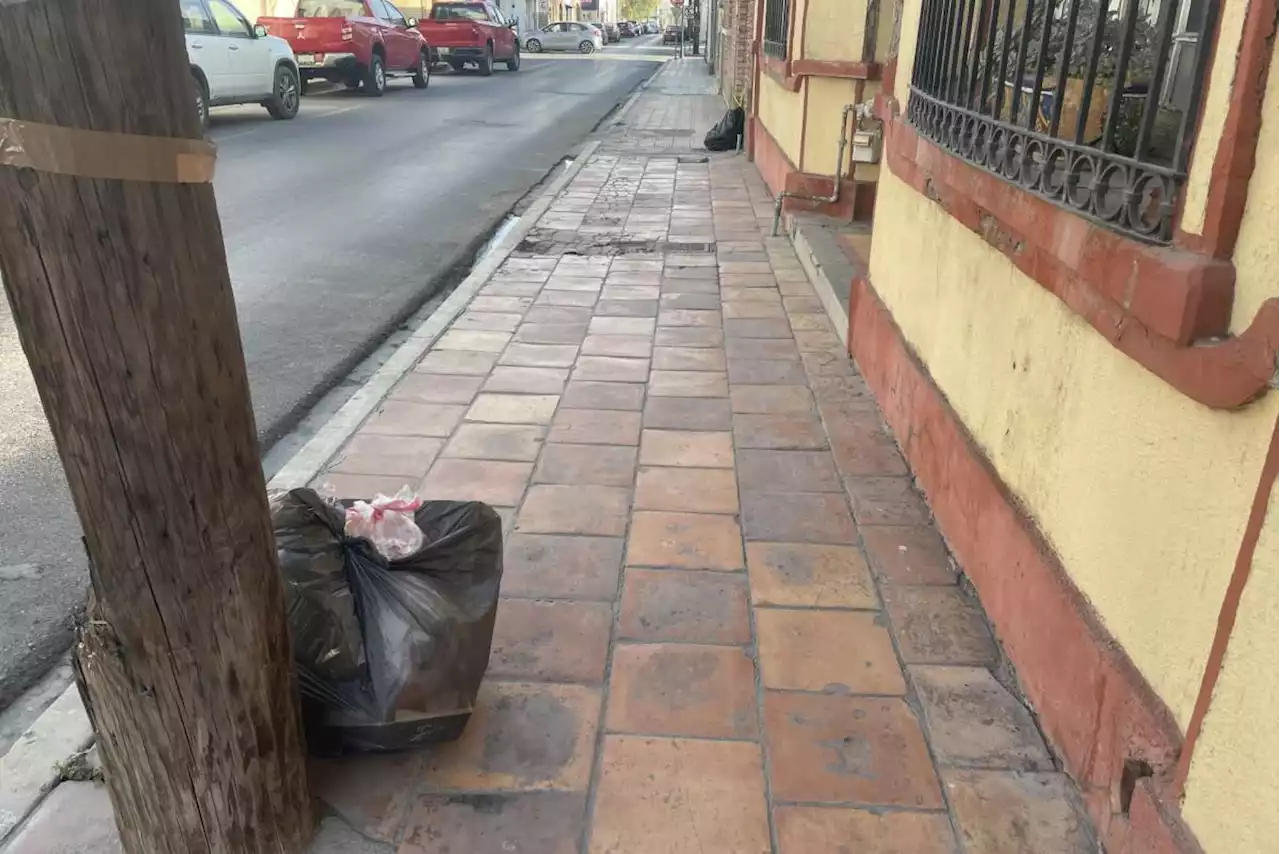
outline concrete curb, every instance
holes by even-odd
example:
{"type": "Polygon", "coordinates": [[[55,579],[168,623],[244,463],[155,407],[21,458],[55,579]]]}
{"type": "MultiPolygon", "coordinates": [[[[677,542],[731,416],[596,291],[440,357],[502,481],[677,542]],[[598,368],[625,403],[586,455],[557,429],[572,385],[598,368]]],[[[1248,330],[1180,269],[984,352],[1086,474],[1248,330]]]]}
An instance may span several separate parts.
{"type": "Polygon", "coordinates": [[[0,760],[0,844],[4,843],[60,781],[70,760],[88,748],[93,738],[93,731],[87,714],[81,702],[77,686],[73,684],[43,713],[0,760]]]}
{"type": "Polygon", "coordinates": [[[324,465],[374,411],[393,387],[421,358],[462,312],[479,290],[506,260],[600,145],[597,139],[585,144],[571,166],[555,179],[521,216],[519,224],[504,236],[440,305],[337,412],[277,473],[267,485],[272,489],[288,489],[304,486],[314,479],[324,465]]]}
{"type": "Polygon", "coordinates": [[[840,302],[827,272],[827,268],[822,262],[810,241],[806,236],[804,226],[793,218],[788,225],[787,231],[802,267],[832,322],[843,344],[848,348],[849,320],[844,307],[840,302]]]}

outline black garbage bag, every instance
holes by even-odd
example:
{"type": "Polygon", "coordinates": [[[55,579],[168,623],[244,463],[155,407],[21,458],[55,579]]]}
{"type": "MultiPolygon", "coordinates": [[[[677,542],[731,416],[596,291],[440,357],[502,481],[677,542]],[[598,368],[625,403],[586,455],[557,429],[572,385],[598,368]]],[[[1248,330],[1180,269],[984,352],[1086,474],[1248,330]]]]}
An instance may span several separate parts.
{"type": "Polygon", "coordinates": [[[424,535],[424,547],[404,559],[388,561],[366,539],[346,537],[344,513],[307,488],[272,495],[271,505],[292,636],[307,738],[312,751],[324,755],[347,752],[388,752],[458,738],[470,716],[489,658],[502,571],[501,517],[487,505],[477,502],[425,501],[414,516],[424,535]]]}
{"type": "Polygon", "coordinates": [[[745,120],[744,108],[736,107],[726,112],[723,118],[704,136],[704,147],[710,151],[727,151],[737,149],[738,141],[744,130],[745,120]]]}

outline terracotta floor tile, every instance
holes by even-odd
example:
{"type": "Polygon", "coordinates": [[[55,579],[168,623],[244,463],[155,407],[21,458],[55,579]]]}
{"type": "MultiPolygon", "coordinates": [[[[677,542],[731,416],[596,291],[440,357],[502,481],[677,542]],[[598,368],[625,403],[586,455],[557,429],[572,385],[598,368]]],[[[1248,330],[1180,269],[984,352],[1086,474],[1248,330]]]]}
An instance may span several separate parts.
{"type": "Polygon", "coordinates": [[[661,289],[657,283],[660,279],[660,273],[648,277],[652,284],[628,284],[616,283],[607,279],[601,294],[602,299],[625,301],[655,301],[659,299],[661,289]]]}
{"type": "Polygon", "coordinates": [[[722,347],[724,343],[723,331],[718,327],[706,327],[686,326],[682,327],[661,327],[657,330],[654,340],[656,346],[671,347],[714,348],[722,347]]]}
{"type": "Polygon", "coordinates": [[[523,533],[557,533],[608,536],[620,536],[626,533],[631,490],[627,488],[591,486],[537,485],[530,488],[518,516],[516,529],[523,533]]]}
{"type": "Polygon", "coordinates": [[[826,317],[826,309],[821,300],[815,296],[786,296],[781,300],[789,314],[809,314],[826,317]]]}
{"type": "Polygon", "coordinates": [[[455,351],[432,351],[427,353],[414,369],[419,372],[435,374],[485,376],[497,361],[497,354],[491,353],[455,351]]]}
{"type": "Polygon", "coordinates": [[[505,598],[500,601],[487,674],[488,678],[510,678],[537,681],[598,683],[604,678],[613,616],[612,605],[607,602],[570,601],[539,601],[505,598]]]}
{"type": "Polygon", "coordinates": [[[1042,854],[1087,854],[1099,850],[1090,824],[1071,781],[1061,773],[1024,773],[1001,771],[956,770],[944,772],[943,777],[965,850],[990,854],[1021,854],[1032,851],[1042,854]]]}
{"type": "Polygon", "coordinates": [[[702,431],[725,431],[730,429],[732,422],[730,407],[728,399],[704,398],[671,398],[651,397],[644,404],[643,424],[645,428],[702,431]]]}
{"type": "Polygon", "coordinates": [[[845,485],[850,497],[855,517],[860,525],[924,525],[930,522],[929,510],[923,499],[915,489],[909,477],[852,477],[845,480],[845,485]]]}
{"type": "Polygon", "coordinates": [[[885,604],[904,660],[908,663],[990,665],[998,661],[998,651],[980,605],[957,587],[890,587],[884,589],[885,604]]]}
{"type": "MultiPolygon", "coordinates": [[[[536,297],[541,290],[545,276],[535,281],[496,279],[492,280],[479,291],[480,296],[489,297],[493,296],[522,297],[536,297]]],[[[480,310],[475,308],[471,313],[480,310]]]]}
{"type": "Polygon", "coordinates": [[[643,510],[661,510],[703,513],[734,514],[738,513],[738,485],[732,469],[709,469],[642,467],[637,475],[634,507],[643,510]]]}
{"type": "Polygon", "coordinates": [[[733,417],[734,442],[739,449],[794,450],[819,450],[827,447],[827,438],[820,421],[811,416],[799,415],[776,415],[742,414],[733,417]]]}
{"type": "Polygon", "coordinates": [[[560,405],[562,409],[586,409],[639,411],[643,408],[646,387],[642,384],[584,381],[573,381],[568,384],[562,396],[560,405]]]}
{"type": "Polygon", "coordinates": [[[413,372],[408,374],[394,386],[388,395],[388,399],[401,400],[418,403],[466,404],[471,402],[483,381],[482,377],[459,375],[437,375],[413,372]]]}
{"type": "Polygon", "coordinates": [[[338,498],[355,499],[371,499],[378,495],[393,496],[406,486],[411,490],[416,490],[418,479],[412,479],[397,475],[379,475],[349,474],[338,472],[326,472],[317,476],[311,483],[311,487],[338,498]]]}
{"type": "Polygon", "coordinates": [[[644,382],[648,379],[649,359],[582,355],[578,360],[572,376],[574,380],[612,381],[617,382],[644,382]]]}
{"type": "Polygon", "coordinates": [[[374,436],[357,432],[327,466],[327,471],[351,474],[397,476],[416,483],[424,476],[445,443],[442,439],[425,437],[396,437],[374,436]]]}
{"type": "Polygon", "coordinates": [[[737,334],[727,325],[734,321],[743,320],[786,320],[786,315],[781,305],[773,302],[745,300],[726,301],[722,307],[723,316],[726,322],[726,332],[731,335],[737,334]]]}
{"type": "Polygon", "coordinates": [[[768,494],[744,492],[742,496],[742,515],[744,531],[748,539],[781,542],[801,542],[852,545],[856,540],[856,528],[843,496],[836,494],[812,493],[772,493],[768,494]]]}
{"type": "Polygon", "coordinates": [[[528,309],[533,303],[532,299],[525,295],[516,296],[508,295],[479,295],[474,298],[468,306],[468,310],[475,311],[506,313],[521,313],[528,309]]]}
{"type": "Polygon", "coordinates": [[[505,365],[532,367],[559,367],[563,368],[572,366],[577,358],[578,346],[574,345],[540,344],[529,344],[516,342],[509,345],[502,353],[498,363],[505,365]]]}
{"type": "Polygon", "coordinates": [[[920,727],[906,703],[901,698],[872,698],[766,691],[764,703],[765,727],[771,763],[772,792],[775,800],[820,803],[843,803],[937,809],[943,806],[939,786],[920,727]]]}
{"type": "Polygon", "coordinates": [[[526,791],[552,789],[586,791],[591,772],[601,704],[599,689],[579,685],[518,683],[486,681],[482,685],[475,709],[459,741],[436,746],[426,755],[426,768],[421,784],[424,791],[526,791]]]}
{"type": "Polygon", "coordinates": [[[631,299],[600,299],[595,306],[595,316],[603,317],[656,318],[659,307],[659,303],[656,298],[651,300],[631,299]]]}
{"type": "Polygon", "coordinates": [[[542,445],[546,431],[545,427],[534,425],[513,425],[468,423],[461,425],[442,451],[444,457],[521,461],[531,462],[536,459],[542,445]]]}
{"type": "Polygon", "coordinates": [[[765,414],[778,415],[789,414],[814,416],[816,410],[811,393],[807,387],[798,385],[735,385],[731,387],[730,395],[734,414],[765,414]]]}
{"type": "Polygon", "coordinates": [[[417,783],[421,776],[424,759],[422,753],[371,755],[336,758],[312,759],[308,760],[308,781],[312,795],[363,835],[379,841],[394,843],[406,819],[417,783]]]}
{"type": "Polygon", "coordinates": [[[460,405],[414,403],[387,399],[361,428],[361,432],[367,435],[447,437],[459,422],[467,407],[460,405]]]}
{"type": "Polygon", "coordinates": [[[501,352],[511,340],[511,334],[504,332],[457,330],[450,330],[440,337],[433,345],[433,349],[440,350],[458,350],[472,352],[501,352]]]}
{"type": "Polygon", "coordinates": [[[847,354],[813,353],[805,353],[801,358],[807,372],[813,377],[821,377],[854,376],[856,372],[855,366],[847,354]]]}
{"type": "Polygon", "coordinates": [[[638,734],[753,739],[758,736],[754,668],[750,652],[740,647],[673,644],[621,644],[614,649],[606,723],[608,731],[638,734]]]}
{"type": "Polygon", "coordinates": [[[732,433],[714,432],[644,429],[641,438],[640,465],[654,466],[709,468],[733,468],[734,456],[732,433]]]}
{"type": "Polygon", "coordinates": [[[830,320],[825,314],[807,313],[789,313],[788,316],[792,329],[796,331],[812,331],[831,332],[833,328],[830,320]]]}
{"type": "Polygon", "coordinates": [[[636,445],[640,440],[641,416],[638,412],[614,410],[562,409],[555,415],[548,441],[569,444],[599,444],[636,445]]]}
{"type": "Polygon", "coordinates": [[[486,392],[500,392],[533,395],[559,395],[564,388],[569,372],[567,368],[547,368],[504,366],[496,366],[482,388],[486,392]]]}
{"type": "Polygon", "coordinates": [[[844,348],[843,342],[833,331],[796,331],[794,335],[798,349],[802,352],[842,352],[844,348]]]}
{"type": "Polygon", "coordinates": [[[659,347],[654,350],[652,368],[661,371],[681,371],[718,372],[722,375],[726,368],[726,361],[723,352],[717,349],[708,348],[659,347]]]}
{"type": "Polygon", "coordinates": [[[663,295],[678,293],[700,293],[717,294],[720,289],[714,277],[685,278],[673,277],[668,273],[662,280],[661,288],[663,295]]]}
{"type": "Polygon", "coordinates": [[[1002,685],[987,668],[917,665],[909,668],[909,676],[917,692],[932,746],[939,765],[979,768],[1052,771],[1053,764],[1046,746],[1028,709],[1002,685]]]}
{"type": "Polygon", "coordinates": [[[630,486],[635,482],[636,464],[636,447],[630,446],[554,444],[547,445],[540,459],[533,478],[534,483],[599,485],[606,486],[630,486]]]}
{"type": "Polygon", "coordinates": [[[598,293],[601,289],[603,284],[603,279],[592,276],[577,276],[561,275],[557,273],[547,280],[545,289],[549,291],[572,291],[598,293]]]}
{"type": "Polygon", "coordinates": [[[598,299],[598,291],[543,290],[536,299],[535,305],[579,307],[592,307],[598,299]]]}
{"type": "Polygon", "coordinates": [[[754,604],[790,607],[832,607],[862,609],[877,609],[880,604],[870,573],[860,551],[851,546],[751,542],[747,546],[747,562],[751,583],[752,600],[754,604]]]}
{"type": "MultiPolygon", "coordinates": [[[[835,429],[831,434],[831,449],[838,469],[843,476],[883,476],[900,477],[910,474],[905,461],[893,440],[883,432],[867,433],[848,433],[835,429]]],[[[826,417],[829,424],[837,424],[842,420],[842,416],[826,417]]]]}
{"type": "Polygon", "coordinates": [[[611,601],[616,597],[623,552],[623,539],[614,538],[520,534],[514,532],[505,543],[502,588],[504,594],[515,596],[611,601]]]}
{"type": "Polygon", "coordinates": [[[658,317],[658,325],[662,327],[722,327],[721,312],[716,310],[679,309],[660,309],[658,317]]]}
{"type": "Polygon", "coordinates": [[[627,555],[627,565],[732,571],[744,568],[741,534],[737,521],[733,517],[698,514],[637,511],[632,519],[627,555]]]}
{"type": "Polygon", "coordinates": [[[887,630],[881,624],[877,614],[866,612],[811,610],[783,610],[756,608],[756,622],[763,684],[768,688],[839,693],[898,695],[905,693],[905,682],[887,630]]]}
{"type": "Polygon", "coordinates": [[[653,347],[651,338],[645,336],[623,335],[593,335],[588,336],[583,344],[582,351],[583,355],[637,358],[643,359],[649,357],[653,347]]]}
{"type": "Polygon", "coordinates": [[[751,641],[746,581],[739,575],[711,572],[647,570],[633,568],[626,571],[619,621],[619,638],[648,641],[676,641],[719,644],[745,644],[751,641]]]}
{"type": "Polygon", "coordinates": [[[954,835],[946,814],[939,812],[916,812],[805,806],[779,806],[774,812],[779,844],[779,854],[814,854],[845,851],[858,854],[952,854],[956,851],[954,835]]]}
{"type": "Polygon", "coordinates": [[[751,743],[617,736],[606,737],[588,854],[768,854],[771,850],[759,746],[751,743]]]}
{"type": "Polygon", "coordinates": [[[728,397],[727,375],[723,372],[697,371],[672,371],[654,370],[650,373],[649,384],[649,394],[657,396],[674,397],[728,397]]]}
{"type": "Polygon", "coordinates": [[[706,293],[692,293],[668,292],[661,296],[659,304],[662,309],[719,310],[721,305],[720,296],[714,292],[706,293]]]}
{"type": "Polygon", "coordinates": [[[741,449],[737,455],[737,467],[744,490],[760,493],[789,492],[840,492],[843,486],[828,451],[741,449]]]}
{"type": "Polygon", "coordinates": [[[782,300],[778,292],[770,288],[746,288],[729,286],[721,289],[722,297],[725,302],[754,302],[781,305],[782,300]]]}
{"type": "Polygon", "coordinates": [[[957,575],[950,561],[941,537],[933,527],[863,526],[861,530],[865,546],[873,568],[879,577],[889,584],[908,585],[951,585],[956,583],[957,575]]]}
{"type": "Polygon", "coordinates": [[[444,458],[437,461],[419,488],[419,492],[427,498],[462,501],[480,501],[497,506],[514,506],[519,504],[528,484],[533,467],[531,463],[521,462],[444,458]]]}
{"type": "Polygon", "coordinates": [[[771,339],[734,337],[726,340],[724,346],[729,361],[748,359],[765,360],[781,360],[800,361],[800,354],[790,337],[771,339]]]}
{"type": "Polygon", "coordinates": [[[793,333],[789,324],[783,316],[770,319],[725,319],[725,331],[730,340],[737,339],[783,339],[790,343],[793,339],[793,333]]]}
{"type": "Polygon", "coordinates": [[[523,318],[526,323],[565,323],[586,325],[590,321],[592,314],[592,309],[587,307],[535,305],[527,311],[523,318]]]}
{"type": "Polygon", "coordinates": [[[510,394],[481,393],[467,411],[466,420],[493,423],[531,424],[549,424],[555,412],[559,399],[557,395],[510,394]]]}
{"type": "Polygon", "coordinates": [[[580,345],[586,336],[586,325],[577,323],[524,323],[516,332],[512,340],[523,343],[544,344],[563,344],[580,345]]]}
{"type": "Polygon", "coordinates": [[[397,854],[497,854],[580,854],[579,842],[586,819],[586,793],[548,791],[542,792],[426,795],[419,797],[412,811],[403,840],[397,854]]]}
{"type": "Polygon", "coordinates": [[[792,360],[738,359],[731,359],[728,363],[728,377],[731,384],[738,385],[780,385],[805,386],[807,379],[802,363],[792,360]]]}

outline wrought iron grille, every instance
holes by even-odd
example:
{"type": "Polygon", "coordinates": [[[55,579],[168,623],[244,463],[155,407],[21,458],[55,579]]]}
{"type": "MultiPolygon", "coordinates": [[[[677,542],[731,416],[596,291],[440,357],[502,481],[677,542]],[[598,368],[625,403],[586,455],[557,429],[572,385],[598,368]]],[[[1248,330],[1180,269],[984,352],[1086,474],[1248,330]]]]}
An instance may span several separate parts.
{"type": "Polygon", "coordinates": [[[765,14],[763,34],[763,51],[766,56],[782,59],[786,58],[788,46],[790,12],[789,11],[790,0],[765,0],[765,14]]]}
{"type": "Polygon", "coordinates": [[[958,156],[1055,203],[1129,235],[1155,244],[1171,240],[1173,208],[1185,177],[1208,51],[1202,34],[1211,33],[1220,0],[923,0],[907,115],[919,132],[958,156]]]}

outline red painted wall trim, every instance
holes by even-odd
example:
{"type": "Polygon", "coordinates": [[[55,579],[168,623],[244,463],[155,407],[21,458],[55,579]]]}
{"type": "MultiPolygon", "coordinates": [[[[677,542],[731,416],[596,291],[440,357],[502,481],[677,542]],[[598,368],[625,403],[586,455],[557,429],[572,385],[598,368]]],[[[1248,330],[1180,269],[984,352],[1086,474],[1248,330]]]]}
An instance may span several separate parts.
{"type": "MultiPolygon", "coordinates": [[[[1247,198],[1249,181],[1255,166],[1255,150],[1263,119],[1262,110],[1277,27],[1277,0],[1250,0],[1243,27],[1226,121],[1212,166],[1202,234],[1196,235],[1179,229],[1175,234],[1175,244],[1220,259],[1230,258],[1234,250],[1247,198]]],[[[1215,35],[1214,52],[1219,49],[1215,35]]]]}
{"type": "Polygon", "coordinates": [[[1064,210],[955,157],[921,137],[897,113],[895,100],[882,96],[876,99],[885,127],[885,161],[892,172],[1006,256],[1018,268],[1063,301],[1118,349],[1191,398],[1213,408],[1238,408],[1266,392],[1276,371],[1278,300],[1265,300],[1247,331],[1211,345],[1189,346],[1198,340],[1227,333],[1234,290],[1234,267],[1229,263],[1175,249],[1139,244],[1064,210]]]}
{"type": "MultiPolygon", "coordinates": [[[[934,513],[940,529],[957,560],[973,584],[1047,736],[1073,778],[1080,784],[1087,807],[1102,839],[1112,838],[1112,823],[1122,825],[1121,781],[1125,760],[1144,761],[1164,780],[1175,766],[1182,739],[1176,721],[1071,582],[1058,559],[970,435],[907,342],[870,282],[861,276],[852,283],[849,346],[934,513]]],[[[1135,828],[1126,826],[1128,840],[1135,843],[1135,828]]],[[[1133,852],[1161,850],[1137,845],[1133,852]]]]}
{"type": "Polygon", "coordinates": [[[876,80],[880,78],[880,63],[846,62],[806,59],[784,61],[761,54],[762,63],[766,74],[781,86],[792,92],[798,92],[805,78],[812,76],[859,80],[876,80]]]}
{"type": "MultiPolygon", "coordinates": [[[[757,169],[774,196],[783,191],[811,196],[828,196],[832,189],[832,176],[804,172],[797,168],[763,122],[756,121],[750,129],[755,138],[752,143],[757,169]]],[[[842,180],[840,198],[834,203],[821,203],[789,198],[784,201],[784,212],[806,211],[848,220],[871,218],[876,190],[875,182],[860,182],[847,178],[842,180]]]]}
{"type": "Polygon", "coordinates": [[[1201,686],[1187,730],[1184,747],[1174,776],[1173,797],[1181,797],[1200,732],[1211,703],[1236,620],[1241,599],[1249,577],[1257,545],[1266,517],[1271,491],[1277,479],[1279,425],[1273,432],[1229,585],[1225,593],[1214,638],[1206,664],[1201,686]]]}

